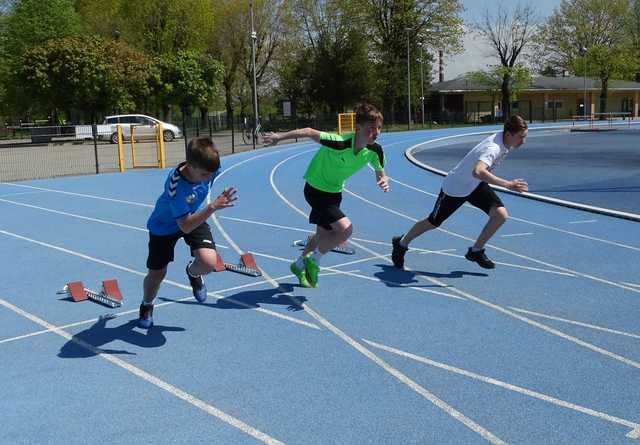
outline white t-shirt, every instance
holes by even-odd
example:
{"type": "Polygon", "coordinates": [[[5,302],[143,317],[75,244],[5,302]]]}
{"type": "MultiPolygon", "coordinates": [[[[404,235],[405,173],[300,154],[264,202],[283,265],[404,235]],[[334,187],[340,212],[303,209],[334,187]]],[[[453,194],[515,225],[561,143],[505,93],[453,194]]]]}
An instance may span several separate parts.
{"type": "Polygon", "coordinates": [[[502,131],[489,136],[478,144],[448,173],[443,182],[442,189],[445,194],[456,197],[465,197],[472,193],[481,181],[473,176],[473,170],[478,161],[484,162],[488,167],[489,171],[499,165],[509,152],[509,147],[505,146],[503,140],[503,133],[502,131]]]}

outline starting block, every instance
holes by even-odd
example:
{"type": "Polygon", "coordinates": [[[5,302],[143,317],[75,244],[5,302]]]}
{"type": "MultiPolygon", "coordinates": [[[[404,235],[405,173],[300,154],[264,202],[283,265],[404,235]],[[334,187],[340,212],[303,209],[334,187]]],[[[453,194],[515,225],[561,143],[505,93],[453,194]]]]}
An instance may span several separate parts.
{"type": "Polygon", "coordinates": [[[113,279],[102,281],[102,290],[98,292],[85,288],[82,282],[79,281],[67,283],[62,290],[57,292],[57,294],[68,294],[74,302],[80,302],[88,299],[112,308],[122,307],[123,298],[118,285],[117,280],[113,279]]]}
{"type": "MultiPolygon", "coordinates": [[[[356,253],[354,248],[350,247],[345,243],[340,245],[333,249],[331,250],[334,252],[343,254],[352,255],[356,253]]],[[[310,236],[305,240],[295,240],[293,243],[294,246],[300,247],[304,247],[307,245],[308,241],[311,236],[310,236]]]]}
{"type": "MultiPolygon", "coordinates": [[[[256,277],[262,276],[262,273],[258,267],[251,253],[246,252],[241,255],[240,260],[238,264],[223,263],[226,270],[228,270],[239,273],[251,276],[256,277]]],[[[219,254],[217,258],[220,258],[219,254]]]]}

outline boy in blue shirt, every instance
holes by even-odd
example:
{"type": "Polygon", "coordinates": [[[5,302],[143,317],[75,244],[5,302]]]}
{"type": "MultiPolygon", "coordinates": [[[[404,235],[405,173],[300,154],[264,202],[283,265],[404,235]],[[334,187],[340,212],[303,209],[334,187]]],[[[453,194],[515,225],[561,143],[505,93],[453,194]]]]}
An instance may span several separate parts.
{"type": "Polygon", "coordinates": [[[185,268],[196,301],[203,302],[207,299],[207,291],[202,277],[213,271],[218,258],[210,228],[206,221],[216,210],[234,206],[236,190],[231,187],[227,188],[212,202],[204,204],[216,176],[220,173],[220,164],[219,153],[210,137],[197,137],[190,140],[186,154],[186,161],[171,170],[165,182],[163,190],[147,223],[149,234],[149,252],[147,262],[148,271],[143,284],[143,301],[140,306],[138,326],[148,330],[153,324],[153,301],[166,274],[168,264],[174,260],[174,249],[178,239],[183,238],[191,250],[191,254],[194,258],[185,268]]]}

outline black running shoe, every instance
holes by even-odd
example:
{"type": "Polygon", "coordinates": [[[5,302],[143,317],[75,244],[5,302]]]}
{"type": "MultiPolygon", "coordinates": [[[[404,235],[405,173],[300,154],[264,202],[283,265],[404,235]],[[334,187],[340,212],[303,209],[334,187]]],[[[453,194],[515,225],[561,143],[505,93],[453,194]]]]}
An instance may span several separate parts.
{"type": "Polygon", "coordinates": [[[140,304],[139,317],[137,324],[139,328],[146,329],[150,329],[153,325],[153,305],[140,304]]]}
{"type": "Polygon", "coordinates": [[[398,236],[392,237],[392,256],[391,254],[393,265],[397,268],[404,269],[404,257],[407,251],[408,251],[408,247],[405,247],[400,244],[400,242],[402,235],[398,236]]]}
{"type": "Polygon", "coordinates": [[[465,258],[470,261],[476,262],[480,267],[487,269],[495,269],[495,264],[487,257],[485,253],[485,249],[484,249],[475,252],[474,253],[470,247],[465,255],[465,258]]]}

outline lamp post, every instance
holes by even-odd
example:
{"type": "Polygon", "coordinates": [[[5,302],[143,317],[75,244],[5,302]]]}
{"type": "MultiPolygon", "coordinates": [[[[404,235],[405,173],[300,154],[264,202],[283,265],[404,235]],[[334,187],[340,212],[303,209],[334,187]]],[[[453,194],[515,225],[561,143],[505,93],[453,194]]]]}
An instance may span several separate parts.
{"type": "Polygon", "coordinates": [[[585,122],[587,119],[587,89],[586,85],[587,65],[587,48],[583,46],[581,48],[581,52],[583,56],[584,67],[583,78],[583,115],[585,122]]]}
{"type": "Polygon", "coordinates": [[[256,48],[257,34],[254,28],[253,6],[253,2],[250,0],[250,8],[251,30],[251,48],[252,66],[253,88],[254,121],[253,124],[252,139],[253,149],[255,149],[257,132],[258,118],[258,105],[257,92],[256,69],[256,48]]]}
{"type": "Polygon", "coordinates": [[[411,87],[410,64],[410,41],[409,39],[411,28],[406,28],[405,30],[407,34],[407,100],[408,122],[408,130],[411,130],[411,87]]]}
{"type": "Polygon", "coordinates": [[[420,48],[420,65],[421,87],[421,96],[420,98],[421,102],[421,106],[422,126],[424,129],[425,123],[425,110],[424,103],[425,99],[424,94],[424,76],[423,72],[424,56],[424,43],[419,41],[418,45],[420,48]]]}

